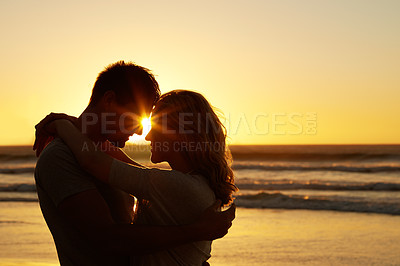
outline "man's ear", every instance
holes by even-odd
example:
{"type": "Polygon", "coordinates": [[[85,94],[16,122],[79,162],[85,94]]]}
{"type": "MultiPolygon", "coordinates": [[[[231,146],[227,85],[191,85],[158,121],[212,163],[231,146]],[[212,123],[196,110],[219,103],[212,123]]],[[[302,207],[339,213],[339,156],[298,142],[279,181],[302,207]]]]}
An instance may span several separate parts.
{"type": "Polygon", "coordinates": [[[105,109],[106,110],[110,109],[112,105],[114,105],[116,101],[116,96],[114,91],[110,90],[109,90],[105,92],[102,98],[102,103],[105,109]]]}

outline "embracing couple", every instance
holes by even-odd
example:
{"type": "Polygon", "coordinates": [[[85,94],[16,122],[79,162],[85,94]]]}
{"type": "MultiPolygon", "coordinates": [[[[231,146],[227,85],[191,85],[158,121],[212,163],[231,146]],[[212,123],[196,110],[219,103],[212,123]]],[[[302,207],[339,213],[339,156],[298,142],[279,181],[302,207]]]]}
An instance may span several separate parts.
{"type": "Polygon", "coordinates": [[[62,114],[50,114],[36,126],[36,138],[34,147],[39,157],[35,171],[36,184],[41,210],[53,237],[61,265],[208,265],[211,249],[211,241],[225,236],[235,216],[235,205],[224,211],[220,211],[221,207],[232,204],[232,193],[237,190],[230,165],[230,155],[226,145],[226,131],[210,104],[201,94],[190,91],[173,91],[160,96],[159,85],[149,70],[136,64],[120,61],[107,67],[98,77],[94,85],[89,105],[78,118],[62,114]],[[151,159],[153,163],[168,162],[172,170],[143,167],[120,150],[131,135],[142,132],[141,118],[151,116],[152,127],[146,138],[151,144],[151,159]],[[137,199],[136,205],[131,194],[137,199]]]}

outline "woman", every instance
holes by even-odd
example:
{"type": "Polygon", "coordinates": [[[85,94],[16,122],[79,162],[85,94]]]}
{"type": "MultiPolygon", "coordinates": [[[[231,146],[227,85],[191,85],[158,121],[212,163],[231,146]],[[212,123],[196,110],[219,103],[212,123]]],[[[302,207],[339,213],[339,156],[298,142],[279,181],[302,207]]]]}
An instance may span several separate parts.
{"type": "MultiPolygon", "coordinates": [[[[197,92],[179,90],[170,92],[161,96],[152,113],[152,129],[145,138],[151,142],[151,162],[156,163],[167,161],[173,170],[152,169],[125,163],[97,150],[92,141],[85,137],[68,120],[60,119],[45,125],[47,131],[55,132],[71,149],[81,166],[94,176],[111,185],[132,194],[142,202],[147,202],[144,207],[140,207],[136,222],[138,224],[167,225],[175,225],[191,223],[194,219],[217,199],[221,200],[225,206],[232,201],[232,193],[237,190],[230,164],[230,154],[226,147],[226,134],[225,129],[213,109],[205,98],[197,92]]],[[[211,247],[211,240],[187,244],[149,255],[145,255],[135,259],[132,263],[136,265],[200,265],[210,257],[211,247]]]]}

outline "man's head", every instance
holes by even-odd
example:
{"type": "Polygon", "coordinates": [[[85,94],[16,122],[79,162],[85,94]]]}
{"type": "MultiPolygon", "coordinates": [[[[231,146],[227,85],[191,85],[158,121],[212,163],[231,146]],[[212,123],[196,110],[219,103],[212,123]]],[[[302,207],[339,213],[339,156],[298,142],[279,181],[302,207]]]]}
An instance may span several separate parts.
{"type": "Polygon", "coordinates": [[[159,86],[152,73],[147,69],[130,62],[119,61],[106,67],[98,76],[93,88],[89,106],[95,108],[99,111],[100,115],[96,120],[101,123],[101,134],[110,141],[119,146],[123,147],[130,136],[135,133],[141,134],[141,118],[150,114],[153,106],[160,96],[159,86]]]}

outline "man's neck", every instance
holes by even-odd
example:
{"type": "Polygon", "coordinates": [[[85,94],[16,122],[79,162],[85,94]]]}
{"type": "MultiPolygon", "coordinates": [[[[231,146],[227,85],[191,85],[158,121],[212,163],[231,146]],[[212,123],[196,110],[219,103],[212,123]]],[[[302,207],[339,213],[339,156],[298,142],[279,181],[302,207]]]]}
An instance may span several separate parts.
{"type": "Polygon", "coordinates": [[[82,113],[78,118],[79,119],[75,122],[75,126],[81,131],[81,133],[85,135],[93,141],[98,142],[103,142],[107,140],[104,137],[101,133],[101,112],[96,107],[88,106],[82,113]]]}

